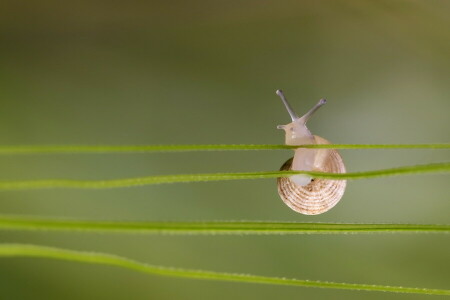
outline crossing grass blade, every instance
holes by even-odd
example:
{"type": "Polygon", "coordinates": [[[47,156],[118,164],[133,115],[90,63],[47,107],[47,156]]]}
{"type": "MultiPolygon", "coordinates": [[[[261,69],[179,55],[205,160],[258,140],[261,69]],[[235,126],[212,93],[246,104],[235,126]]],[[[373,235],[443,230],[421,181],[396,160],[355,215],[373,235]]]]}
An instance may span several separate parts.
{"type": "Polygon", "coordinates": [[[141,186],[169,183],[196,182],[218,181],[227,180],[262,179],[282,177],[288,177],[297,174],[305,174],[315,178],[342,180],[346,179],[351,180],[415,174],[440,173],[450,173],[450,163],[437,163],[435,164],[419,165],[380,170],[361,172],[339,174],[307,171],[279,171],[257,172],[225,173],[195,174],[154,176],[131,178],[107,180],[81,180],[59,179],[34,180],[16,181],[0,181],[0,190],[25,190],[38,189],[61,188],[86,189],[104,189],[119,188],[141,186]]]}

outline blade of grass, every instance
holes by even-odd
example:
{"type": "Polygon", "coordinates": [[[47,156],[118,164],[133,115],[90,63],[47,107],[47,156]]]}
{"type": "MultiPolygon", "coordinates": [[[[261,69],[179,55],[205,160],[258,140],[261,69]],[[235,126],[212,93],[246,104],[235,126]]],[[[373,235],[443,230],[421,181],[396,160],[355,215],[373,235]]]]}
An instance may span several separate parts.
{"type": "Polygon", "coordinates": [[[251,144],[247,145],[243,144],[229,145],[224,144],[202,145],[46,145],[0,146],[0,155],[33,154],[54,154],[77,153],[140,153],[163,152],[178,152],[201,151],[218,151],[241,150],[273,150],[284,149],[307,148],[350,149],[450,149],[450,143],[437,143],[435,144],[368,144],[362,145],[352,144],[308,145],[291,146],[285,145],[268,144],[256,145],[251,144]]]}
{"type": "Polygon", "coordinates": [[[257,172],[227,173],[194,174],[153,176],[143,177],[108,180],[81,180],[59,179],[36,180],[20,181],[0,181],[0,190],[22,190],[35,189],[58,188],[97,189],[101,189],[118,188],[169,183],[196,182],[253,179],[258,179],[284,177],[288,177],[297,174],[305,174],[316,178],[342,180],[347,179],[351,180],[414,174],[438,173],[446,173],[450,172],[450,163],[437,163],[434,164],[410,166],[388,169],[363,172],[347,173],[342,174],[304,171],[279,171],[257,172]]]}
{"type": "Polygon", "coordinates": [[[332,289],[353,290],[376,291],[415,294],[442,295],[450,295],[450,290],[392,286],[360,284],[328,282],[322,281],[291,279],[241,274],[226,273],[185,269],[180,269],[151,265],[115,255],[101,253],[85,252],[56,248],[25,244],[2,244],[0,247],[0,257],[28,257],[45,258],[70,261],[114,266],[150,274],[156,275],[197,279],[234,282],[292,286],[323,288],[332,289]]]}
{"type": "Polygon", "coordinates": [[[450,225],[416,224],[372,224],[316,223],[278,222],[248,222],[250,221],[205,222],[117,222],[51,219],[7,216],[0,216],[0,230],[30,230],[75,231],[105,233],[158,234],[177,234],[181,235],[204,234],[212,235],[223,234],[231,235],[254,234],[276,235],[285,234],[350,234],[362,233],[366,234],[375,233],[450,233],[450,225]]]}

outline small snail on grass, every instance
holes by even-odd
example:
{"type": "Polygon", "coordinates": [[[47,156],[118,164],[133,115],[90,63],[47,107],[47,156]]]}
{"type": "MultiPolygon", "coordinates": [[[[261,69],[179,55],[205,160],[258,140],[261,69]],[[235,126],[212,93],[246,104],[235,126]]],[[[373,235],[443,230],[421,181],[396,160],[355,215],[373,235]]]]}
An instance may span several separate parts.
{"type": "MultiPolygon", "coordinates": [[[[315,179],[305,175],[294,175],[289,177],[282,177],[277,179],[278,192],[282,200],[292,209],[297,212],[307,215],[315,215],[323,213],[329,210],[336,205],[343,196],[346,186],[346,180],[315,179]]],[[[343,161],[339,153],[333,149],[317,149],[299,148],[294,150],[295,152],[294,157],[286,161],[279,170],[314,171],[336,173],[345,173],[346,171],[343,161]]],[[[293,122],[286,125],[280,125],[276,128],[285,130],[286,135],[285,140],[286,145],[325,144],[330,144],[330,142],[323,138],[312,134],[305,125],[316,110],[326,103],[326,99],[322,99],[308,112],[304,116],[300,117],[294,112],[281,90],[277,90],[276,93],[282,100],[293,122]]]]}

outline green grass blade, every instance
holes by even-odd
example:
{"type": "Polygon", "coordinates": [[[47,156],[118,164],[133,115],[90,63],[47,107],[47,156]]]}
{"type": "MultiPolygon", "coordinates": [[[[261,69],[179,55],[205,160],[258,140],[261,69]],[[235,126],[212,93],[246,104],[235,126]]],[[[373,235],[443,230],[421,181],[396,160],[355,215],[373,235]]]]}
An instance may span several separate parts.
{"type": "Polygon", "coordinates": [[[280,171],[258,172],[226,173],[195,174],[154,176],[108,180],[81,180],[59,179],[16,181],[0,181],[0,190],[20,190],[35,189],[58,188],[97,189],[120,188],[168,183],[197,182],[231,180],[256,179],[287,177],[297,174],[305,174],[317,178],[342,180],[347,179],[351,180],[414,174],[439,173],[446,173],[450,172],[450,163],[436,163],[438,164],[419,165],[372,171],[340,174],[304,171],[280,171]]]}
{"type": "Polygon", "coordinates": [[[33,245],[21,244],[2,244],[0,247],[0,257],[26,257],[45,258],[95,264],[114,266],[150,274],[156,275],[197,279],[234,282],[292,286],[323,288],[331,289],[354,290],[389,292],[415,294],[440,295],[450,295],[450,290],[392,286],[360,284],[328,282],[308,280],[290,279],[252,275],[227,273],[173,268],[151,265],[115,255],[90,252],[85,252],[33,245]]]}
{"type": "Polygon", "coordinates": [[[100,233],[163,234],[177,234],[181,235],[204,234],[214,235],[223,234],[231,235],[254,234],[276,235],[285,234],[348,234],[363,233],[367,234],[374,233],[450,233],[450,225],[416,224],[355,224],[333,223],[308,223],[286,222],[254,222],[244,221],[236,222],[232,221],[222,222],[131,222],[118,222],[48,219],[24,217],[0,216],[0,230],[15,230],[76,231],[100,233]]]}
{"type": "Polygon", "coordinates": [[[368,144],[364,145],[350,144],[320,145],[302,145],[298,146],[278,145],[258,145],[248,144],[250,145],[240,144],[192,145],[58,145],[0,146],[0,155],[33,154],[54,154],[77,153],[140,153],[163,152],[177,152],[200,151],[258,150],[270,150],[304,148],[353,149],[450,149],[450,143],[437,143],[435,144],[368,144]]]}

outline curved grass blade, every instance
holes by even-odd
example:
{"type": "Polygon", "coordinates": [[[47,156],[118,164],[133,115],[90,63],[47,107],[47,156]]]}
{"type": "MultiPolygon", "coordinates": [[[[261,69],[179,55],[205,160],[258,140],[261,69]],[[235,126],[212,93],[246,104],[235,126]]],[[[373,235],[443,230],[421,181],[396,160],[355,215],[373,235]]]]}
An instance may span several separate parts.
{"type": "Polygon", "coordinates": [[[356,144],[302,145],[296,146],[270,144],[255,145],[253,144],[227,144],[185,145],[58,145],[0,146],[0,155],[33,154],[49,154],[90,153],[141,153],[164,152],[180,152],[203,151],[260,150],[274,150],[285,149],[308,148],[346,149],[450,149],[450,143],[438,143],[434,144],[364,144],[360,145],[356,144]]]}
{"type": "Polygon", "coordinates": [[[195,174],[154,176],[108,180],[81,180],[59,179],[36,180],[20,181],[0,181],[0,190],[22,190],[37,189],[60,188],[93,189],[104,189],[130,187],[168,183],[197,182],[233,180],[273,178],[282,177],[288,177],[297,174],[305,174],[317,178],[343,180],[347,179],[351,180],[414,174],[439,173],[446,173],[450,172],[450,163],[436,163],[438,164],[419,165],[380,170],[361,172],[340,174],[306,171],[279,171],[257,172],[225,173],[195,174]]]}
{"type": "Polygon", "coordinates": [[[327,223],[270,222],[236,222],[232,221],[220,222],[116,222],[51,219],[15,217],[11,216],[0,216],[0,230],[31,230],[36,231],[40,230],[65,231],[76,231],[100,233],[119,233],[142,234],[173,234],[184,235],[201,234],[214,235],[225,234],[229,235],[258,234],[270,235],[291,234],[356,234],[385,233],[450,233],[450,225],[416,224],[361,224],[327,223]]]}
{"type": "Polygon", "coordinates": [[[328,282],[321,281],[290,279],[242,274],[224,273],[218,272],[184,269],[180,269],[151,265],[115,255],[90,252],[85,252],[33,245],[21,244],[2,244],[0,247],[0,257],[28,257],[45,258],[88,263],[114,266],[154,275],[188,278],[193,279],[197,279],[234,282],[292,286],[309,287],[332,289],[373,291],[416,294],[439,295],[450,295],[450,290],[392,286],[360,284],[328,282]]]}

